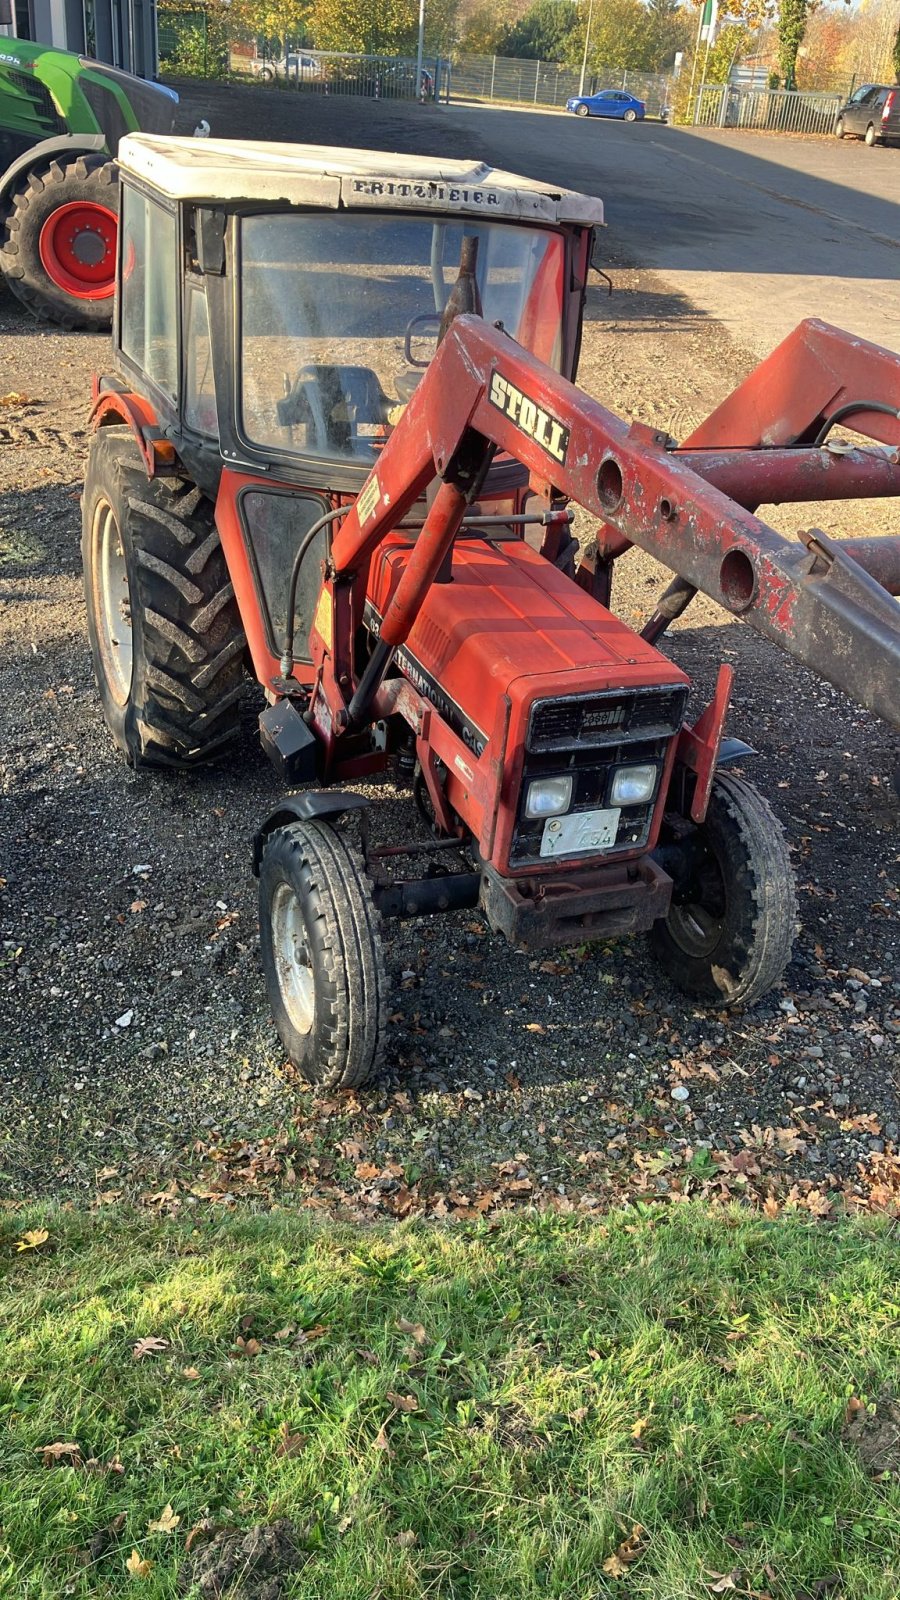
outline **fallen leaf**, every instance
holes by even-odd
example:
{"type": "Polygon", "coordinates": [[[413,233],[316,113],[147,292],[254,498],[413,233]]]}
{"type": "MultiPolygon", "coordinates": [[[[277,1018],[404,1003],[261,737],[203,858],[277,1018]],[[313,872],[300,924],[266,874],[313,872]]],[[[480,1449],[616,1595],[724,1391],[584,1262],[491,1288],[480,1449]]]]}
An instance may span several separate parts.
{"type": "Polygon", "coordinates": [[[183,1376],[190,1380],[199,1380],[201,1376],[200,1372],[194,1366],[189,1366],[182,1369],[183,1376]]]}
{"type": "Polygon", "coordinates": [[[629,1569],[642,1555],[646,1547],[645,1538],[645,1530],[641,1524],[634,1524],[630,1535],[622,1541],[613,1555],[603,1562],[603,1571],[613,1578],[619,1578],[627,1575],[629,1569]]]}
{"type": "Polygon", "coordinates": [[[355,1169],[355,1174],[356,1178],[363,1182],[372,1180],[378,1177],[379,1173],[379,1168],[371,1162],[367,1163],[359,1163],[355,1169]]]}
{"type": "Polygon", "coordinates": [[[133,1359],[139,1361],[150,1355],[159,1353],[169,1348],[169,1341],[153,1336],[148,1336],[137,1341],[132,1348],[133,1359]]]}
{"type": "Polygon", "coordinates": [[[153,1568],[154,1563],[150,1560],[145,1558],[142,1559],[137,1549],[133,1548],[131,1554],[125,1562],[126,1570],[133,1579],[143,1579],[149,1576],[153,1568]]]}
{"type": "Polygon", "coordinates": [[[546,1029],[543,1024],[536,1022],[530,1022],[525,1025],[525,1031],[528,1031],[539,1034],[546,1034],[546,1029]]]}
{"type": "Polygon", "coordinates": [[[217,1525],[209,1518],[205,1518],[191,1528],[187,1535],[185,1543],[185,1550],[188,1554],[195,1543],[202,1538],[211,1538],[217,1530],[217,1525]]]}
{"type": "Polygon", "coordinates": [[[245,1339],[239,1335],[235,1342],[237,1351],[240,1354],[249,1357],[253,1357],[257,1355],[261,1352],[262,1347],[259,1341],[254,1338],[245,1339]]]}
{"type": "Polygon", "coordinates": [[[779,1203],[773,1196],[769,1195],[765,1200],[763,1206],[763,1211],[766,1217],[772,1220],[776,1219],[780,1214],[781,1208],[779,1203]]]}
{"type": "Polygon", "coordinates": [[[78,1466],[81,1462],[81,1453],[79,1445],[73,1442],[56,1442],[36,1448],[35,1453],[42,1454],[44,1466],[51,1466],[62,1461],[71,1466],[78,1466]]]}
{"type": "Polygon", "coordinates": [[[713,1572],[710,1575],[715,1581],[706,1585],[712,1593],[719,1593],[737,1589],[742,1580],[742,1574],[741,1569],[733,1569],[730,1573],[720,1574],[713,1572]]]}
{"type": "Polygon", "coordinates": [[[30,403],[29,397],[25,394],[17,391],[10,391],[0,397],[0,406],[5,407],[16,407],[25,405],[30,403]]]}
{"type": "Polygon", "coordinates": [[[414,1395],[401,1395],[393,1391],[388,1391],[386,1397],[397,1410],[408,1414],[418,1410],[418,1401],[414,1395]]]}
{"type": "Polygon", "coordinates": [[[420,1346],[426,1342],[427,1337],[425,1327],[420,1323],[413,1323],[403,1318],[399,1318],[396,1323],[397,1329],[402,1333],[411,1336],[416,1344],[420,1346]]]}
{"type": "Polygon", "coordinates": [[[393,1455],[388,1439],[385,1425],[382,1425],[375,1439],[373,1448],[378,1451],[386,1453],[389,1457],[393,1455]]]}
{"type": "Polygon", "coordinates": [[[153,1520],[148,1523],[148,1533],[171,1533],[177,1529],[181,1521],[180,1515],[175,1513],[171,1503],[167,1503],[158,1519],[153,1520]]]}
{"type": "Polygon", "coordinates": [[[396,1543],[403,1548],[410,1548],[417,1543],[417,1535],[413,1529],[400,1531],[396,1537],[396,1543]]]}
{"type": "Polygon", "coordinates": [[[18,1252],[32,1251],[40,1248],[49,1240],[49,1232],[45,1228],[26,1231],[21,1238],[17,1241],[16,1248],[18,1252]]]}
{"type": "Polygon", "coordinates": [[[366,1347],[357,1347],[354,1353],[366,1364],[374,1367],[379,1365],[379,1357],[375,1351],[366,1347]]]}
{"type": "Polygon", "coordinates": [[[301,1330],[298,1336],[298,1343],[304,1343],[313,1341],[325,1335],[329,1331],[325,1325],[317,1324],[307,1329],[301,1330]]]}
{"type": "Polygon", "coordinates": [[[631,1430],[631,1436],[635,1441],[640,1441],[649,1421],[649,1417],[643,1417],[636,1421],[631,1430]]]}
{"type": "Polygon", "coordinates": [[[763,1420],[762,1414],[753,1412],[755,1413],[738,1413],[732,1419],[733,1425],[740,1427],[754,1422],[763,1420]]]}
{"type": "Polygon", "coordinates": [[[279,1432],[279,1438],[275,1451],[276,1457],[284,1458],[299,1454],[304,1448],[307,1442],[307,1434],[292,1431],[286,1419],[281,1425],[279,1432]]]}

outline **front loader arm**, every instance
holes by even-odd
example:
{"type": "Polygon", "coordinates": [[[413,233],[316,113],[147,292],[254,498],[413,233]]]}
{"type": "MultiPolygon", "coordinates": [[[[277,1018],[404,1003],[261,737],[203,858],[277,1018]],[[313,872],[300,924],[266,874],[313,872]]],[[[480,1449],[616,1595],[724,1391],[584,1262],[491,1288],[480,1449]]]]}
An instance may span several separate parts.
{"type": "MultiPolygon", "coordinates": [[[[337,594],[365,571],[369,556],[437,476],[442,480],[413,553],[383,621],[376,654],[349,702],[349,718],[338,712],[336,728],[359,725],[394,649],[405,640],[452,543],[493,450],[506,451],[529,469],[533,481],[584,506],[623,539],[639,546],[818,674],[900,728],[900,607],[848,551],[814,530],[799,543],[788,541],[704,477],[705,453],[692,442],[688,460],[673,450],[666,436],[636,422],[630,426],[478,317],[456,317],[334,542],[329,579],[333,605],[332,636],[341,630],[337,594]]],[[[856,492],[900,494],[897,453],[860,452],[854,479],[856,492]]],[[[796,448],[796,468],[778,452],[781,475],[795,473],[796,499],[823,457],[821,448],[796,448]]],[[[759,495],[745,484],[742,499],[753,505],[765,502],[766,451],[748,452],[747,475],[759,470],[759,495]]],[[[900,358],[879,350],[879,378],[893,371],[900,390],[900,358]]],[[[348,704],[346,663],[329,698],[348,704]]],[[[311,642],[321,661],[330,653],[320,630],[311,642]]],[[[709,452],[710,477],[721,471],[721,450],[709,452]]]]}

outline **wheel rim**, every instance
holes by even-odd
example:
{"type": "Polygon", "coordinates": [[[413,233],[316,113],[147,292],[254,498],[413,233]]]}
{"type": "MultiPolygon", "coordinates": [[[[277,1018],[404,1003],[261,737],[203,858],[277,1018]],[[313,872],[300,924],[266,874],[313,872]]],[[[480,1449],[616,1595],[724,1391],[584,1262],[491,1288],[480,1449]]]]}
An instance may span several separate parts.
{"type": "Polygon", "coordinates": [[[706,959],[712,955],[721,940],[727,908],[724,879],[718,864],[712,855],[707,854],[683,894],[671,904],[667,919],[667,923],[671,936],[689,958],[706,959]]]}
{"type": "Polygon", "coordinates": [[[81,299],[100,300],[112,297],[115,286],[115,268],[118,221],[115,213],[108,208],[88,201],[75,201],[58,207],[45,222],[39,238],[39,253],[43,267],[51,281],[66,292],[81,299]]]}
{"type": "Polygon", "coordinates": [[[122,539],[114,511],[108,501],[100,499],[95,510],[92,528],[91,565],[93,608],[104,677],[115,703],[122,707],[127,701],[131,690],[133,667],[133,639],[128,575],[122,539]]]}
{"type": "Polygon", "coordinates": [[[312,1029],[315,1016],[315,984],[309,953],[307,932],[298,897],[290,885],[281,882],[274,893],[270,915],[273,951],[280,992],[292,1027],[300,1034],[308,1034],[312,1029]]]}

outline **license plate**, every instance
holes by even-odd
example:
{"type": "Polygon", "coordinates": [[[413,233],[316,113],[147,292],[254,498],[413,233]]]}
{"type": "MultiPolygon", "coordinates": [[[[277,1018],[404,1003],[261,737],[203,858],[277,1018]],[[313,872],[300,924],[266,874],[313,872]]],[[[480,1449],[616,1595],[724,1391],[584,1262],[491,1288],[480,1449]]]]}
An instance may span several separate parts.
{"type": "Polygon", "coordinates": [[[540,853],[542,857],[576,854],[585,854],[611,848],[616,842],[620,812],[620,808],[608,808],[576,813],[549,819],[544,824],[541,841],[540,853]]]}

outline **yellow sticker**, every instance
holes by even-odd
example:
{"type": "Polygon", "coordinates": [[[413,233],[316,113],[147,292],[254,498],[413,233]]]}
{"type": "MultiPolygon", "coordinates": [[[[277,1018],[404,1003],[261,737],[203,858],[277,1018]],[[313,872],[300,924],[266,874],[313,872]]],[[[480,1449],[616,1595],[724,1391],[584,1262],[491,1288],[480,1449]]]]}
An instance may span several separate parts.
{"type": "Polygon", "coordinates": [[[359,495],[356,505],[359,521],[362,526],[376,511],[381,499],[381,493],[377,475],[373,473],[359,495]]]}
{"type": "Polygon", "coordinates": [[[327,589],[323,589],[320,595],[314,618],[313,627],[322,640],[326,648],[331,651],[333,644],[332,609],[331,594],[327,589]]]}

